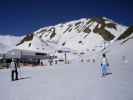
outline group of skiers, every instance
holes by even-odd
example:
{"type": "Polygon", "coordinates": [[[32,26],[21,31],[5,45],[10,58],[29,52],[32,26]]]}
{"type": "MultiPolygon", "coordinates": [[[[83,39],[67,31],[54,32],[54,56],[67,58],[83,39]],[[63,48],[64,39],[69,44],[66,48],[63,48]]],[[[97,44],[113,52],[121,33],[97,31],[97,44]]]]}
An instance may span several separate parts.
{"type": "MultiPolygon", "coordinates": [[[[10,64],[11,74],[11,80],[14,81],[19,79],[18,76],[18,71],[19,63],[16,59],[16,62],[13,58],[10,64]]],[[[101,72],[103,77],[109,74],[109,63],[105,53],[102,54],[101,66],[100,64],[101,72]]],[[[50,66],[52,64],[50,61],[50,66]]]]}

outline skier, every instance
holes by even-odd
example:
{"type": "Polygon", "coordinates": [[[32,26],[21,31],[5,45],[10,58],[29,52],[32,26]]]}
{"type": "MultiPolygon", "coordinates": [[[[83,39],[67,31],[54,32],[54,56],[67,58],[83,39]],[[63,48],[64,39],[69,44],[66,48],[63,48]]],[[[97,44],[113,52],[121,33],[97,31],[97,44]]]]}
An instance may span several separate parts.
{"type": "Polygon", "coordinates": [[[49,60],[49,65],[51,66],[53,63],[53,61],[51,57],[49,60]]]}
{"type": "Polygon", "coordinates": [[[106,54],[104,52],[102,56],[101,67],[102,75],[103,77],[108,74],[107,71],[107,70],[109,66],[108,59],[107,61],[106,54]]]}
{"type": "Polygon", "coordinates": [[[12,61],[10,65],[11,71],[11,77],[12,81],[18,80],[18,76],[17,65],[14,61],[14,59],[12,59],[12,61]]]}
{"type": "Polygon", "coordinates": [[[126,64],[128,63],[128,59],[127,61],[126,56],[122,56],[122,59],[125,65],[126,64]]]}

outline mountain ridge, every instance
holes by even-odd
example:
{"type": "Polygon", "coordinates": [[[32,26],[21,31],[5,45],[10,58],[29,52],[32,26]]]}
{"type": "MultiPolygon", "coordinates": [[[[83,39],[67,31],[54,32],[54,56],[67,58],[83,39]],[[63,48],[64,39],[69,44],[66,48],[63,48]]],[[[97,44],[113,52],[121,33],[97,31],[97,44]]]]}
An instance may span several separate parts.
{"type": "Polygon", "coordinates": [[[69,48],[69,49],[81,52],[96,51],[94,50],[98,51],[104,48],[104,43],[106,43],[106,45],[109,45],[115,41],[118,41],[131,39],[133,38],[129,38],[131,34],[132,36],[133,31],[133,27],[131,26],[126,26],[119,24],[116,22],[112,20],[105,17],[95,17],[91,18],[82,18],[78,20],[71,21],[63,23],[60,23],[56,25],[51,26],[47,26],[39,29],[34,32],[29,33],[23,36],[16,43],[16,47],[14,48],[21,49],[32,50],[44,52],[47,52],[47,50],[51,51],[50,49],[54,50],[52,51],[64,48],[69,48]]]}
{"type": "Polygon", "coordinates": [[[19,46],[27,43],[27,50],[28,48],[28,41],[32,46],[32,40],[34,37],[35,36],[39,37],[40,39],[44,41],[48,44],[56,45],[58,47],[55,49],[65,48],[69,48],[73,50],[85,51],[89,49],[90,48],[91,50],[96,49],[94,48],[98,46],[96,45],[103,45],[104,42],[110,43],[115,40],[118,40],[118,37],[125,32],[128,28],[127,26],[121,25],[112,20],[105,17],[95,17],[91,18],[81,18],[81,19],[58,24],[53,26],[48,26],[41,28],[36,31],[30,34],[34,35],[33,36],[29,41],[25,40],[29,37],[27,36],[16,46],[20,47],[19,46]]]}

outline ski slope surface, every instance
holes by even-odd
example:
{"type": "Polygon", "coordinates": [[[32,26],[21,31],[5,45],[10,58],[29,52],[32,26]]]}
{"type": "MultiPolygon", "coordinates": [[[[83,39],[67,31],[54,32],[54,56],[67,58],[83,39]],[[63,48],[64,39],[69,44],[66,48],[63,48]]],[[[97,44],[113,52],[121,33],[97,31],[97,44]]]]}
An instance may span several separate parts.
{"type": "Polygon", "coordinates": [[[110,67],[112,74],[109,75],[104,78],[102,76],[101,78],[100,65],[99,61],[94,62],[96,63],[91,62],[87,63],[87,62],[80,63],[82,62],[73,62],[70,64],[61,64],[50,66],[40,66],[32,68],[28,67],[26,67],[19,69],[19,74],[22,79],[17,81],[11,82],[10,74],[10,70],[8,69],[0,70],[0,83],[1,81],[0,90],[0,96],[1,100],[133,100],[133,87],[132,89],[133,80],[132,75],[133,69],[132,65],[133,65],[132,61],[129,60],[127,64],[122,61],[119,56],[119,55],[115,54],[117,55],[111,55],[109,58],[110,63],[110,67]]]}

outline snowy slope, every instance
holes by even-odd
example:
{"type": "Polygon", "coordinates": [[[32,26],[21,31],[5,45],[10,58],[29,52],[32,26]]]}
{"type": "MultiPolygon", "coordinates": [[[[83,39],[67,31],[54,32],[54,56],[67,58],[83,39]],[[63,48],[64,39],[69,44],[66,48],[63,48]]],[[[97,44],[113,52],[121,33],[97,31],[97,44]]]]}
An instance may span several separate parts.
{"type": "Polygon", "coordinates": [[[42,40],[38,37],[36,36],[35,35],[31,41],[24,42],[22,45],[19,45],[15,48],[19,49],[26,50],[34,51],[45,52],[51,51],[53,48],[53,47],[48,45],[45,41],[42,40]]]}
{"type": "Polygon", "coordinates": [[[15,47],[18,42],[19,44],[20,40],[25,36],[19,36],[21,37],[17,36],[5,35],[0,35],[0,53],[5,53],[9,50],[15,47]]]}
{"type": "MultiPolygon", "coordinates": [[[[71,50],[75,50],[80,52],[84,52],[91,51],[95,49],[97,51],[103,49],[103,44],[106,40],[109,43],[117,39],[128,27],[123,25],[121,25],[115,22],[110,19],[103,17],[95,17],[93,18],[84,18],[77,20],[72,21],[64,23],[56,24],[58,25],[44,27],[32,33],[34,37],[34,36],[40,38],[40,40],[42,40],[50,46],[51,46],[55,49],[52,50],[57,50],[61,48],[70,48],[71,50]]],[[[26,38],[26,36],[18,46],[25,45],[25,48],[30,49],[33,47],[31,47],[28,46],[29,42],[35,41],[34,40],[34,38],[27,41],[28,40],[24,41],[26,38]]],[[[47,45],[44,44],[43,48],[47,48],[47,45]]],[[[35,42],[34,42],[30,44],[33,45],[34,45],[35,42]]],[[[39,47],[40,49],[43,47],[39,47]]],[[[38,44],[39,45],[43,43],[38,44]]],[[[37,46],[36,48],[38,48],[37,46]]],[[[33,48],[34,49],[34,46],[33,48]]],[[[45,53],[45,50],[44,51],[45,53]]]]}
{"type": "Polygon", "coordinates": [[[133,100],[133,94],[132,96],[133,90],[132,86],[133,82],[133,79],[131,78],[133,74],[133,69],[132,65],[133,65],[132,59],[133,59],[132,51],[133,47],[131,46],[133,40],[129,40],[125,45],[121,46],[117,43],[110,47],[113,49],[107,53],[107,57],[108,57],[110,63],[110,67],[112,74],[104,78],[101,77],[100,68],[100,60],[101,54],[100,52],[98,56],[96,56],[96,62],[94,63],[90,62],[90,63],[85,62],[83,63],[75,61],[70,64],[64,65],[62,64],[50,66],[46,66],[30,68],[23,68],[18,72],[22,75],[19,77],[24,78],[26,78],[15,82],[11,82],[10,79],[10,69],[0,70],[0,83],[1,81],[0,90],[0,96],[2,100],[108,100],[133,100]],[[123,62],[122,57],[124,54],[128,60],[128,63],[123,62]]]}

